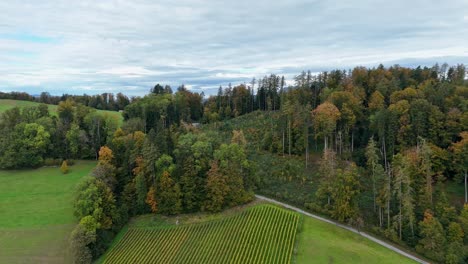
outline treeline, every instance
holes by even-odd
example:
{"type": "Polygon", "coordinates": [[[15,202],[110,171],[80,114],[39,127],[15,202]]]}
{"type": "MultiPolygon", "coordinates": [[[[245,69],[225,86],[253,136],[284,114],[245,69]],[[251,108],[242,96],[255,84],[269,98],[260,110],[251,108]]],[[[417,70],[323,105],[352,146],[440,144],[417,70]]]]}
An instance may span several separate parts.
{"type": "Polygon", "coordinates": [[[93,109],[68,99],[59,103],[57,109],[57,115],[51,115],[46,104],[30,107],[15,107],[0,114],[0,168],[9,169],[16,168],[37,167],[43,165],[60,165],[62,160],[77,159],[97,158],[100,147],[104,145],[117,128],[118,124],[116,120],[109,115],[100,113],[93,109]]]}
{"type": "Polygon", "coordinates": [[[57,105],[61,102],[69,99],[77,103],[93,108],[101,110],[105,110],[116,111],[123,110],[126,106],[130,104],[134,97],[130,98],[120,92],[115,95],[112,93],[106,93],[95,95],[76,95],[64,94],[60,96],[55,96],[51,95],[47,92],[43,92],[38,96],[36,97],[24,92],[12,92],[8,93],[0,92],[0,99],[4,99],[21,100],[41,103],[57,105]]]}

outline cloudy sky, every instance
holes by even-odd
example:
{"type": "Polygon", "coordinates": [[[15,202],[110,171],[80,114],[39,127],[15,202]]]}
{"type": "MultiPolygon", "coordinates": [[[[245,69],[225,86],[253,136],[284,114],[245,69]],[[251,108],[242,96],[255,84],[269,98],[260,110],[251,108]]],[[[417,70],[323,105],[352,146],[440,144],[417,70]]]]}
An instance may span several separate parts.
{"type": "Polygon", "coordinates": [[[291,0],[281,1],[261,0],[209,1],[187,0],[181,1],[127,0],[103,1],[25,1],[3,0],[0,5],[0,91],[25,91],[35,94],[45,91],[55,94],[69,93],[80,94],[93,94],[105,92],[123,92],[130,95],[144,95],[155,83],[168,84],[175,87],[183,83],[190,89],[210,94],[220,85],[243,83],[270,73],[283,74],[289,79],[303,70],[320,71],[335,68],[347,69],[357,65],[374,66],[380,63],[387,65],[398,63],[405,66],[430,65],[436,62],[453,64],[468,63],[468,0],[410,0],[298,1],[291,0]]]}

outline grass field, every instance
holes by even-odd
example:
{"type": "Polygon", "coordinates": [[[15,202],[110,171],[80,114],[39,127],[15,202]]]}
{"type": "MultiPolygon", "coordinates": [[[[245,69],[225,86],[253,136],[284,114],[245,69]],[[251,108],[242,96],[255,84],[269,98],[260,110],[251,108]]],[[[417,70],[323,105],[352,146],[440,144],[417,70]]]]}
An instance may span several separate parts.
{"type": "MultiPolygon", "coordinates": [[[[0,113],[1,113],[7,110],[16,106],[21,107],[26,107],[35,106],[39,105],[39,103],[27,101],[16,100],[4,99],[0,99],[0,113]]],[[[123,117],[121,113],[120,112],[103,110],[96,110],[100,113],[104,115],[107,115],[111,117],[118,122],[119,125],[122,125],[123,121],[123,117]]],[[[56,115],[57,113],[57,105],[48,105],[49,111],[52,115],[56,115]]]]}
{"type": "Polygon", "coordinates": [[[196,223],[182,223],[175,225],[161,220],[154,222],[150,225],[144,223],[149,219],[138,220],[130,225],[124,232],[120,239],[106,255],[104,263],[291,263],[295,238],[300,218],[298,214],[275,206],[262,204],[251,207],[235,214],[216,219],[210,219],[196,223]]]}
{"type": "Polygon", "coordinates": [[[296,253],[294,258],[294,262],[299,264],[316,263],[379,263],[377,264],[396,263],[402,264],[407,263],[417,263],[412,260],[396,253],[359,235],[330,224],[319,221],[310,217],[304,217],[303,224],[300,232],[298,233],[296,253]]]}
{"type": "Polygon", "coordinates": [[[67,263],[66,249],[69,235],[76,221],[73,215],[72,206],[72,199],[75,187],[80,178],[88,174],[96,164],[94,161],[77,161],[75,165],[70,167],[70,174],[63,175],[58,168],[41,168],[33,170],[20,170],[10,171],[0,170],[0,263],[67,263]]]}

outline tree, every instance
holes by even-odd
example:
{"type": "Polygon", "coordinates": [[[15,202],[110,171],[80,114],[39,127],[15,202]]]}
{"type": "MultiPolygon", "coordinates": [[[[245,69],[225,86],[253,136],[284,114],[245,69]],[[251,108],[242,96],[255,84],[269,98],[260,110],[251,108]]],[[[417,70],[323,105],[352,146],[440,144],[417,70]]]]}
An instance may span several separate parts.
{"type": "Polygon", "coordinates": [[[335,131],[337,122],[340,118],[341,114],[336,106],[329,102],[325,102],[319,105],[316,109],[312,111],[312,118],[316,134],[315,133],[316,140],[319,136],[324,138],[324,148],[327,149],[329,141],[328,139],[332,134],[335,131]]]}
{"type": "Polygon", "coordinates": [[[116,212],[115,199],[112,192],[108,186],[100,180],[91,177],[87,177],[82,180],[78,186],[74,202],[74,214],[79,220],[87,216],[93,216],[99,225],[99,228],[104,229],[111,229],[113,221],[116,217],[116,212]]]}
{"type": "Polygon", "coordinates": [[[427,210],[424,214],[424,220],[419,223],[420,233],[421,238],[418,243],[416,247],[416,251],[434,260],[442,262],[445,256],[444,251],[446,245],[446,241],[443,228],[439,221],[433,216],[431,212],[427,210]]]}
{"type": "Polygon", "coordinates": [[[156,190],[154,186],[151,186],[147,194],[147,196],[145,202],[150,206],[151,210],[152,213],[156,213],[158,211],[158,207],[156,199],[156,190]]]}
{"type": "Polygon", "coordinates": [[[233,135],[231,141],[231,143],[234,143],[239,145],[240,146],[245,147],[247,144],[247,142],[245,138],[244,134],[242,130],[233,130],[233,135]]]}
{"type": "Polygon", "coordinates": [[[203,210],[214,212],[218,212],[222,209],[224,204],[225,198],[229,190],[226,180],[226,177],[220,173],[217,161],[213,161],[211,164],[211,168],[208,172],[206,184],[206,198],[203,204],[203,210]]]}
{"type": "Polygon", "coordinates": [[[452,263],[454,264],[463,263],[465,255],[464,248],[463,240],[464,234],[463,230],[459,224],[455,222],[451,222],[448,228],[447,233],[447,246],[445,259],[446,263],[452,263]]]}
{"type": "Polygon", "coordinates": [[[173,215],[180,213],[182,208],[181,193],[179,185],[173,181],[168,171],[164,171],[160,179],[159,186],[158,184],[159,190],[158,192],[159,196],[158,202],[159,204],[159,211],[163,214],[173,215]]]}
{"type": "Polygon", "coordinates": [[[70,239],[70,250],[72,255],[73,263],[78,264],[88,264],[92,262],[92,254],[89,246],[96,241],[96,234],[95,230],[89,230],[85,228],[82,224],[78,224],[72,232],[70,239]]]}
{"type": "Polygon", "coordinates": [[[343,170],[341,169],[337,170],[336,180],[333,181],[332,186],[333,190],[331,199],[332,198],[333,202],[332,207],[332,216],[342,222],[349,219],[354,217],[358,210],[356,197],[359,192],[359,183],[357,169],[355,164],[351,164],[343,170]]]}
{"type": "Polygon", "coordinates": [[[247,192],[253,188],[253,182],[251,178],[250,168],[250,164],[246,156],[244,149],[237,144],[222,144],[219,149],[215,151],[214,158],[219,161],[219,168],[222,174],[227,177],[226,183],[227,183],[229,190],[228,194],[226,196],[226,203],[230,206],[232,206],[244,203],[248,201],[252,198],[252,195],[247,192]]]}
{"type": "Polygon", "coordinates": [[[323,155],[320,161],[319,170],[320,176],[319,186],[316,195],[320,200],[327,199],[327,205],[331,205],[331,200],[333,193],[333,183],[336,179],[337,169],[336,153],[330,149],[324,149],[323,155]]]}
{"type": "Polygon", "coordinates": [[[467,173],[468,169],[468,132],[464,131],[464,132],[460,133],[461,140],[455,143],[452,143],[452,147],[451,145],[450,149],[454,157],[453,162],[453,166],[456,172],[464,176],[465,198],[465,204],[468,204],[468,177],[467,173]]]}
{"type": "Polygon", "coordinates": [[[401,241],[402,238],[403,216],[410,226],[412,235],[414,236],[414,223],[415,219],[414,212],[414,207],[412,193],[411,181],[408,166],[409,168],[408,160],[406,157],[400,154],[396,154],[394,158],[393,163],[393,185],[394,187],[393,192],[398,202],[398,210],[399,212],[397,217],[398,225],[399,237],[401,241]]]}
{"type": "Polygon", "coordinates": [[[460,213],[459,220],[459,222],[464,232],[465,236],[464,243],[467,244],[468,244],[468,204],[465,204],[463,208],[460,213]]]}
{"type": "Polygon", "coordinates": [[[72,100],[70,99],[65,100],[67,101],[62,101],[58,104],[57,111],[59,118],[68,126],[73,120],[74,115],[75,111],[75,102],[72,100]]]}
{"type": "Polygon", "coordinates": [[[377,148],[374,140],[373,137],[371,137],[368,144],[366,148],[365,155],[367,159],[367,165],[369,170],[370,170],[372,181],[373,198],[374,206],[374,211],[376,208],[376,202],[377,190],[376,181],[381,182],[381,177],[383,176],[381,173],[381,168],[377,168],[378,166],[382,167],[379,163],[378,149],[377,148]],[[376,178],[379,177],[379,179],[376,178]]]}
{"type": "Polygon", "coordinates": [[[63,174],[67,174],[69,171],[68,164],[67,166],[67,162],[65,159],[62,163],[62,164],[60,168],[60,169],[63,174]]]}
{"type": "Polygon", "coordinates": [[[73,123],[70,128],[70,129],[66,134],[67,143],[70,156],[74,158],[77,157],[80,147],[80,130],[79,126],[75,123],[73,123]]]}
{"type": "Polygon", "coordinates": [[[434,174],[432,170],[432,151],[430,147],[427,142],[423,138],[419,138],[417,153],[420,162],[419,167],[423,174],[425,179],[425,187],[423,193],[423,198],[422,200],[427,202],[431,208],[433,204],[433,187],[432,189],[433,182],[432,178],[434,174]]]}
{"type": "Polygon", "coordinates": [[[106,146],[102,146],[99,151],[99,163],[102,164],[106,163],[107,164],[112,164],[114,157],[112,150],[110,148],[106,146]]]}
{"type": "Polygon", "coordinates": [[[373,111],[377,111],[381,110],[385,108],[385,104],[384,97],[379,91],[374,91],[376,92],[373,92],[370,98],[369,105],[369,109],[373,111]]]}
{"type": "Polygon", "coordinates": [[[0,168],[15,168],[36,167],[42,164],[43,160],[43,156],[46,152],[49,143],[50,135],[45,129],[44,127],[36,123],[20,123],[15,126],[13,131],[9,133],[8,137],[0,141],[0,150],[3,150],[0,154],[0,168]]]}

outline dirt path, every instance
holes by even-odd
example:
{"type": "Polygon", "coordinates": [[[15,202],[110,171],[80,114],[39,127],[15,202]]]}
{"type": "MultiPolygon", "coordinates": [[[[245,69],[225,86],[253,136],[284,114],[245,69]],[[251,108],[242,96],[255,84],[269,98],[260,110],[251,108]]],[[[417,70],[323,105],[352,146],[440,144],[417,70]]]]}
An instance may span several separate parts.
{"type": "Polygon", "coordinates": [[[259,195],[254,195],[259,199],[263,200],[280,205],[284,207],[295,211],[308,216],[319,220],[325,222],[335,225],[360,235],[391,250],[402,255],[407,257],[419,263],[426,264],[430,264],[427,262],[392,245],[386,242],[372,236],[364,232],[359,231],[356,229],[346,225],[341,224],[336,222],[319,216],[305,211],[290,205],[259,195]]]}

